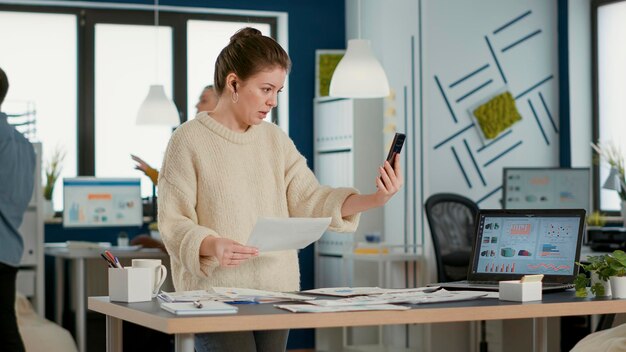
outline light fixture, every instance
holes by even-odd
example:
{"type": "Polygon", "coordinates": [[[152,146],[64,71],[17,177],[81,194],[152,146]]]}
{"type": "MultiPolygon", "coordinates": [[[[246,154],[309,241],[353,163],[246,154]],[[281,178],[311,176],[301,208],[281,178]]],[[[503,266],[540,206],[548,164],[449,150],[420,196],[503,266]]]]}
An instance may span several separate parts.
{"type": "Polygon", "coordinates": [[[329,95],[333,97],[350,98],[376,98],[388,96],[390,91],[387,77],[381,65],[372,52],[369,40],[360,39],[361,35],[361,7],[360,0],[357,0],[357,9],[358,39],[349,39],[347,50],[335,69],[330,84],[329,95]]]}
{"type": "Polygon", "coordinates": [[[617,169],[612,167],[610,170],[610,174],[609,175],[605,181],[602,187],[603,189],[614,190],[618,192],[621,192],[623,186],[623,182],[621,178],[621,176],[618,170],[617,169]]]}
{"type": "MultiPolygon", "coordinates": [[[[176,126],[180,123],[180,119],[178,111],[172,100],[167,97],[162,84],[155,84],[150,86],[149,91],[147,96],[141,105],[138,112],[136,122],[138,124],[147,124],[176,126]]],[[[158,21],[158,0],[155,0],[154,10],[155,36],[156,37],[155,44],[155,56],[157,61],[155,73],[156,82],[159,82],[158,73],[159,68],[158,59],[159,52],[158,47],[158,42],[159,38],[158,31],[159,26],[158,21]]]]}

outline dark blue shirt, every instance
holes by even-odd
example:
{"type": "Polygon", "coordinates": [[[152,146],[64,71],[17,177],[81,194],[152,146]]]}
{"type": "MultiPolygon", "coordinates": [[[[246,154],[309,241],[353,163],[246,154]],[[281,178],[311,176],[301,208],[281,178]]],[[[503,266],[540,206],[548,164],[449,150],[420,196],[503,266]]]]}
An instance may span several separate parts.
{"type": "Polygon", "coordinates": [[[35,154],[33,146],[24,136],[8,123],[6,114],[0,112],[0,262],[15,267],[19,266],[23,251],[23,240],[18,230],[23,220],[24,213],[30,201],[34,187],[35,159],[35,154]]]}

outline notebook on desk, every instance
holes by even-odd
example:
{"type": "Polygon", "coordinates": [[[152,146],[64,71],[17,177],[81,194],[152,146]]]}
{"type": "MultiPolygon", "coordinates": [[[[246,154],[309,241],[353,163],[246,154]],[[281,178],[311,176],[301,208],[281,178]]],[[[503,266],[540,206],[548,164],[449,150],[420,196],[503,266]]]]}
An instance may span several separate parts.
{"type": "Polygon", "coordinates": [[[576,262],[579,257],[585,225],[585,209],[539,210],[528,210],[510,209],[508,210],[480,210],[476,224],[476,233],[469,267],[467,280],[432,284],[450,289],[498,290],[499,281],[520,279],[523,275],[534,274],[544,274],[543,283],[543,291],[561,290],[573,287],[573,281],[578,272],[576,262]]]}

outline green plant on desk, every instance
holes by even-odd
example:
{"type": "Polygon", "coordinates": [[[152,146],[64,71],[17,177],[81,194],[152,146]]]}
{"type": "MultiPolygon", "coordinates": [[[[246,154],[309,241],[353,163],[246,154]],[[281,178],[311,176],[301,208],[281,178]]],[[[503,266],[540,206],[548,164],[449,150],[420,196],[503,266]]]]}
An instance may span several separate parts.
{"type": "MultiPolygon", "coordinates": [[[[590,256],[586,259],[588,263],[575,263],[586,271],[592,274],[595,273],[601,281],[607,282],[612,277],[626,277],[626,253],[621,250],[616,250],[612,253],[598,256],[590,256]]],[[[577,297],[587,297],[587,292],[586,287],[588,286],[591,280],[584,273],[580,273],[575,279],[574,283],[577,297]]],[[[605,289],[602,282],[596,282],[591,287],[591,292],[597,296],[605,296],[605,289]]]]}
{"type": "Polygon", "coordinates": [[[616,250],[607,256],[606,261],[609,267],[608,271],[609,277],[616,276],[621,277],[626,276],[626,253],[621,250],[616,250]]]}
{"type": "MultiPolygon", "coordinates": [[[[607,281],[613,272],[613,270],[607,261],[608,255],[600,255],[598,256],[591,256],[587,257],[587,263],[583,263],[577,262],[576,264],[591,274],[595,273],[601,281],[607,281]]],[[[584,273],[581,273],[575,278],[574,283],[577,297],[587,297],[587,286],[591,283],[591,279],[584,273]]],[[[605,296],[605,287],[601,282],[597,282],[592,285],[590,289],[593,294],[597,296],[605,296]]]]}

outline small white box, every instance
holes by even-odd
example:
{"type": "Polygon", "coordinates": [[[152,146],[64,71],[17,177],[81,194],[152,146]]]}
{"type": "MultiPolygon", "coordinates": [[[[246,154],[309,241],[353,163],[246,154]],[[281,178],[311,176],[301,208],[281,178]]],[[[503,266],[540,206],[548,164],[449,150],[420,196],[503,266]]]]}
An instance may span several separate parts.
{"type": "Polygon", "coordinates": [[[521,283],[520,280],[513,280],[509,281],[499,281],[499,300],[523,302],[542,300],[542,281],[521,283]]]}
{"type": "Polygon", "coordinates": [[[152,298],[152,277],[154,274],[154,268],[139,268],[128,267],[124,268],[108,268],[109,297],[111,301],[132,302],[137,302],[150,301],[152,298]]]}

